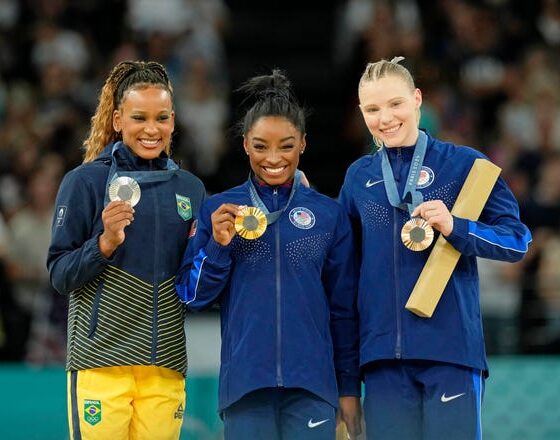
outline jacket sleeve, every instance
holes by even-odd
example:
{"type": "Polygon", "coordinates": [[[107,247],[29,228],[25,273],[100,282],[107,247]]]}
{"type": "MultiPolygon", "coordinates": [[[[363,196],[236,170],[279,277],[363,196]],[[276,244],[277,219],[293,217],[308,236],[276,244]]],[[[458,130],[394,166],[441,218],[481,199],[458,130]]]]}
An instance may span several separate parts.
{"type": "Polygon", "coordinates": [[[331,323],[331,331],[333,343],[335,367],[340,396],[361,396],[361,390],[359,368],[359,339],[357,301],[357,257],[354,249],[352,233],[349,219],[342,210],[338,208],[338,218],[333,241],[329,251],[323,273],[323,282],[329,299],[331,323]]]}
{"type": "Polygon", "coordinates": [[[532,239],[531,234],[527,227],[520,221],[518,204],[504,180],[500,177],[496,183],[478,221],[473,221],[462,218],[454,217],[454,224],[452,233],[446,239],[462,254],[468,256],[476,256],[484,258],[513,262],[521,260],[525,254],[532,239]]]}
{"type": "Polygon", "coordinates": [[[98,237],[101,231],[94,231],[94,224],[103,200],[96,200],[96,192],[79,171],[73,170],[65,176],[58,191],[52,229],[51,243],[48,251],[47,264],[51,283],[56,290],[63,294],[67,294],[87,283],[97,275],[102,272],[109,261],[101,254],[98,244],[98,237]]]}
{"type": "Polygon", "coordinates": [[[214,241],[212,236],[211,213],[207,205],[203,203],[194,236],[190,238],[178,273],[175,282],[176,289],[181,301],[186,303],[191,310],[202,310],[211,306],[218,298],[229,282],[229,278],[231,266],[231,245],[223,246],[214,241]]]}

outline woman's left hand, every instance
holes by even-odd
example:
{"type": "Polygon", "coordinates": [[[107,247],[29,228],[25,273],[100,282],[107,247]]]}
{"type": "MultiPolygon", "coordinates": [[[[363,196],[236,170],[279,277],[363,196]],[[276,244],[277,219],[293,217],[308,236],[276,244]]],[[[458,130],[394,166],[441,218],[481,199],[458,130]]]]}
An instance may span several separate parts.
{"type": "Polygon", "coordinates": [[[345,423],[348,434],[348,439],[355,440],[361,433],[361,405],[359,397],[351,396],[344,396],[339,398],[339,409],[337,413],[337,422],[345,423]]]}
{"type": "Polygon", "coordinates": [[[417,206],[413,212],[412,217],[421,216],[427,223],[446,237],[453,231],[453,217],[444,203],[440,200],[433,200],[424,202],[417,206]]]}

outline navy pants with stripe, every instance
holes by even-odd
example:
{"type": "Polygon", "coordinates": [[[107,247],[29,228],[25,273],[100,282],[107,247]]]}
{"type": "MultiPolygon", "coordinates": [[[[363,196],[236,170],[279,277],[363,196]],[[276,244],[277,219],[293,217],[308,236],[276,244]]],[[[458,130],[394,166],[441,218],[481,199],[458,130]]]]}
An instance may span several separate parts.
{"type": "Polygon", "coordinates": [[[224,423],[224,440],[245,440],[250,439],[261,440],[331,440],[335,438],[336,421],[335,416],[335,408],[325,401],[313,394],[305,390],[297,388],[265,388],[249,393],[223,411],[222,415],[224,423]]]}
{"type": "Polygon", "coordinates": [[[368,440],[384,440],[388,439],[411,440],[440,440],[444,439],[463,440],[481,440],[481,418],[480,413],[482,397],[484,392],[484,379],[481,371],[459,365],[430,361],[408,360],[376,361],[365,368],[365,386],[364,413],[368,440]]]}

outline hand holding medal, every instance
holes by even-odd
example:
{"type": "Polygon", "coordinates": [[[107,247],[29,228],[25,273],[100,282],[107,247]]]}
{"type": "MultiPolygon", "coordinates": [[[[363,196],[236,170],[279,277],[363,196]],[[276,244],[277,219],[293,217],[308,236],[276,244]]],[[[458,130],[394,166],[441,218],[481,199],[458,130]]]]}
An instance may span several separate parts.
{"type": "Polygon", "coordinates": [[[409,249],[415,251],[421,251],[426,249],[432,244],[434,236],[433,226],[445,236],[449,235],[452,231],[453,227],[453,218],[446,206],[441,200],[433,200],[421,204],[416,207],[412,213],[412,218],[406,222],[401,231],[401,239],[404,245],[409,249]]]}
{"type": "Polygon", "coordinates": [[[242,237],[250,240],[258,238],[266,231],[267,225],[267,219],[263,211],[256,207],[252,207],[244,206],[246,207],[241,207],[240,212],[235,219],[235,228],[238,234],[242,237]]]}

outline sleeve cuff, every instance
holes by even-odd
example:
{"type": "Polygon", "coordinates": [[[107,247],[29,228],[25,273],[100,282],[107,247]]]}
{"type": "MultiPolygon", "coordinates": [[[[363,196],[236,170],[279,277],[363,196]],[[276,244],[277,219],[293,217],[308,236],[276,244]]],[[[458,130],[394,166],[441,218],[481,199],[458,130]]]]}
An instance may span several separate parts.
{"type": "Polygon", "coordinates": [[[338,375],[337,380],[339,392],[339,397],[352,396],[361,397],[361,382],[359,376],[338,375]]]}
{"type": "Polygon", "coordinates": [[[113,261],[118,250],[116,250],[110,258],[104,257],[100,250],[99,245],[99,237],[101,234],[101,232],[94,236],[91,240],[92,241],[91,246],[91,254],[94,261],[101,263],[105,265],[113,261]]]}
{"type": "Polygon", "coordinates": [[[453,216],[453,229],[450,235],[444,238],[455,247],[455,245],[465,241],[468,237],[469,227],[470,220],[466,219],[453,216]]]}
{"type": "Polygon", "coordinates": [[[220,265],[225,265],[229,264],[230,260],[231,246],[223,246],[218,243],[211,236],[205,248],[206,254],[209,260],[214,263],[220,265]]]}

